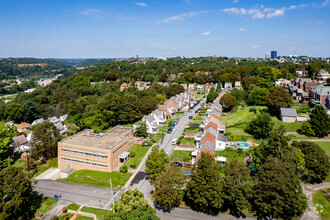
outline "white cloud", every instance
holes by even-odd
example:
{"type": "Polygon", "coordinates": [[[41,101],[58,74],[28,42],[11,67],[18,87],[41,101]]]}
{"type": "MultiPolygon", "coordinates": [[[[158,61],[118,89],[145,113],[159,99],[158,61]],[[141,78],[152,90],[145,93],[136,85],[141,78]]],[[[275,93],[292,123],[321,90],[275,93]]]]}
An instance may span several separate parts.
{"type": "Polygon", "coordinates": [[[244,31],[244,28],[239,28],[239,31],[242,32],[244,31]]]}
{"type": "Polygon", "coordinates": [[[232,3],[238,3],[238,0],[233,0],[232,3]]]}
{"type": "Polygon", "coordinates": [[[236,14],[246,14],[247,13],[245,9],[243,8],[228,8],[221,10],[224,12],[230,12],[236,14]]]}
{"type": "Polygon", "coordinates": [[[260,48],[260,45],[253,45],[252,48],[260,48]]]}
{"type": "Polygon", "coordinates": [[[274,12],[270,13],[267,14],[267,18],[270,19],[268,18],[283,16],[285,13],[286,8],[284,6],[283,8],[275,10],[274,12]]]}
{"type": "Polygon", "coordinates": [[[201,35],[206,36],[210,35],[211,33],[211,31],[206,31],[208,32],[201,33],[201,35]]]}
{"type": "Polygon", "coordinates": [[[100,18],[104,17],[102,15],[104,12],[102,10],[96,9],[91,9],[93,8],[89,9],[88,9],[80,12],[80,14],[86,15],[93,16],[96,18],[100,18]]]}
{"type": "Polygon", "coordinates": [[[145,3],[141,2],[140,3],[136,3],[136,5],[143,7],[147,7],[149,6],[145,3]]]}
{"type": "Polygon", "coordinates": [[[328,5],[329,5],[329,0],[325,0],[321,5],[320,7],[324,7],[328,5]]]}
{"type": "Polygon", "coordinates": [[[258,9],[251,17],[254,19],[260,19],[264,18],[265,15],[260,11],[258,9]]]}
{"type": "Polygon", "coordinates": [[[200,14],[206,13],[209,12],[205,10],[203,11],[193,11],[177,15],[176,15],[166,18],[165,19],[156,21],[157,24],[162,23],[169,23],[173,21],[183,20],[188,17],[191,18],[192,18],[200,14]]]}

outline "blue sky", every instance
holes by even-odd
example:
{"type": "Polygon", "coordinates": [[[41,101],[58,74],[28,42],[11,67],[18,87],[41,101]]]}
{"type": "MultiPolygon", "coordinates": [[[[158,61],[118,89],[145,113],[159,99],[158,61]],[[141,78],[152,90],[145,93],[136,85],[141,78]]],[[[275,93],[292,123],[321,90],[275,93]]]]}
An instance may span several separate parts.
{"type": "Polygon", "coordinates": [[[130,57],[138,55],[142,57],[164,57],[183,56],[190,57],[214,55],[218,56],[241,57],[262,57],[271,50],[277,50],[279,55],[290,55],[294,53],[301,55],[330,57],[330,0],[289,0],[285,1],[263,0],[141,0],[134,1],[127,0],[0,0],[0,57],[81,58],[130,57]]]}

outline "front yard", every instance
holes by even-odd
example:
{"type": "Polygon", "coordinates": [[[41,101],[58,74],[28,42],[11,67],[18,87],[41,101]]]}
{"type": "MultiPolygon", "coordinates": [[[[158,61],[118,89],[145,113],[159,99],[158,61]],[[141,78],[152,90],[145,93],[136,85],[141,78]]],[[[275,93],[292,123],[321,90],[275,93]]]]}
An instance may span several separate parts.
{"type": "Polygon", "coordinates": [[[136,167],[137,168],[142,160],[146,154],[150,147],[142,147],[141,144],[134,144],[129,148],[128,152],[135,152],[135,157],[128,159],[128,161],[124,164],[131,167],[132,165],[136,167]]]}
{"type": "Polygon", "coordinates": [[[42,213],[43,214],[44,214],[50,210],[58,201],[58,199],[45,197],[39,196],[37,198],[32,205],[32,206],[36,208],[36,214],[42,213]]]}
{"type": "Polygon", "coordinates": [[[173,161],[182,161],[189,162],[191,158],[191,152],[193,151],[181,150],[174,150],[170,157],[170,160],[173,161]]]}
{"type": "MultiPolygon", "coordinates": [[[[57,168],[58,166],[58,159],[56,156],[55,158],[49,159],[45,164],[41,164],[41,162],[40,161],[36,161],[36,169],[30,169],[30,178],[33,179],[39,175],[44,172],[48,169],[52,167],[57,168]]],[[[19,160],[15,161],[13,166],[20,167],[18,168],[23,168],[26,161],[22,159],[17,159],[19,160]]],[[[26,171],[23,171],[27,174],[28,173],[27,169],[26,171]]]]}
{"type": "Polygon", "coordinates": [[[112,181],[113,188],[118,189],[119,189],[124,186],[132,174],[130,173],[122,173],[114,171],[112,172],[90,171],[92,170],[80,170],[76,171],[67,178],[59,179],[56,180],[58,181],[69,182],[94,186],[110,188],[110,184],[109,179],[113,180],[112,181]]]}

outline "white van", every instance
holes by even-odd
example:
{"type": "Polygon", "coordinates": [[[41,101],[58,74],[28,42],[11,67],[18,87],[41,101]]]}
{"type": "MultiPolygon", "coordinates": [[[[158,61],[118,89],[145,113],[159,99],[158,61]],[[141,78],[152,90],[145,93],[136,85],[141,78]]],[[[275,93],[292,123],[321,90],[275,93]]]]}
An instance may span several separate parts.
{"type": "Polygon", "coordinates": [[[172,140],[172,145],[176,145],[178,139],[176,138],[172,140]]]}

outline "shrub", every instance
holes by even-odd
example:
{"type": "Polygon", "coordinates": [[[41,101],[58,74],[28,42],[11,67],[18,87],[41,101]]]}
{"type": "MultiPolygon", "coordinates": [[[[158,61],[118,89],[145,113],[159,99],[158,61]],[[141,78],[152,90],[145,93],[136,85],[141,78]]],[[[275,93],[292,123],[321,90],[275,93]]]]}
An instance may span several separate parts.
{"type": "Polygon", "coordinates": [[[183,158],[183,161],[186,162],[190,162],[191,158],[190,156],[187,156],[183,158]]]}
{"type": "Polygon", "coordinates": [[[132,164],[129,166],[133,169],[137,168],[136,167],[136,164],[132,164]]]}
{"type": "Polygon", "coordinates": [[[312,129],[312,125],[307,121],[304,121],[302,124],[301,130],[305,135],[309,136],[313,136],[315,135],[315,131],[312,129]]]}
{"type": "Polygon", "coordinates": [[[121,166],[119,170],[121,171],[119,172],[126,173],[127,173],[128,170],[126,165],[122,166],[121,166]]]}
{"type": "Polygon", "coordinates": [[[50,220],[57,220],[59,218],[57,216],[53,216],[50,220]]]}
{"type": "Polygon", "coordinates": [[[153,144],[152,140],[151,142],[150,140],[148,143],[148,146],[152,146],[153,144]]]}
{"type": "Polygon", "coordinates": [[[249,110],[250,112],[254,112],[256,114],[257,113],[257,109],[255,107],[251,107],[249,110]]]}
{"type": "Polygon", "coordinates": [[[237,111],[238,110],[238,106],[234,106],[231,111],[231,113],[233,113],[237,111]]]}
{"type": "Polygon", "coordinates": [[[155,143],[156,142],[154,138],[152,138],[149,140],[153,143],[155,143]]]}
{"type": "Polygon", "coordinates": [[[185,136],[180,136],[177,141],[177,145],[180,145],[182,140],[184,137],[185,136]]]}
{"type": "Polygon", "coordinates": [[[67,208],[65,205],[63,208],[62,206],[62,212],[65,213],[66,213],[68,209],[67,208]]]}
{"type": "Polygon", "coordinates": [[[133,158],[135,157],[136,153],[133,151],[130,152],[130,157],[133,158]]]}

